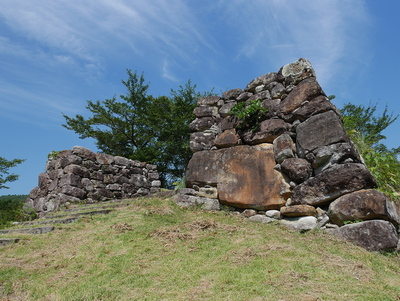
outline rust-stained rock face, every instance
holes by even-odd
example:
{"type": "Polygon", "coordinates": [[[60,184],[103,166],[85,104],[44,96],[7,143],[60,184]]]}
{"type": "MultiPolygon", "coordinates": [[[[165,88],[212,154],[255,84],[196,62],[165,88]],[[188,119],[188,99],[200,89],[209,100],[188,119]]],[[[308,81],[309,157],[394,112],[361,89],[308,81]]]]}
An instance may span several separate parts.
{"type": "Polygon", "coordinates": [[[272,146],[270,145],[264,148],[245,146],[239,146],[234,148],[226,149],[223,155],[222,165],[218,175],[218,190],[220,203],[241,208],[250,208],[263,210],[266,209],[276,209],[282,207],[290,194],[289,186],[279,172],[274,169],[275,163],[272,146]]]}
{"type": "Polygon", "coordinates": [[[289,186],[281,174],[274,169],[275,163],[272,144],[264,144],[260,146],[238,146],[234,148],[223,149],[216,151],[204,151],[195,153],[189,163],[186,175],[186,182],[188,187],[209,185],[217,186],[219,200],[222,204],[234,206],[240,208],[269,209],[277,209],[284,205],[290,194],[289,186]]]}
{"type": "Polygon", "coordinates": [[[216,186],[218,182],[218,176],[219,170],[222,164],[222,160],[223,150],[217,151],[203,151],[194,153],[191,159],[188,164],[186,171],[186,186],[189,188],[193,187],[194,185],[203,186],[207,185],[216,186]]]}

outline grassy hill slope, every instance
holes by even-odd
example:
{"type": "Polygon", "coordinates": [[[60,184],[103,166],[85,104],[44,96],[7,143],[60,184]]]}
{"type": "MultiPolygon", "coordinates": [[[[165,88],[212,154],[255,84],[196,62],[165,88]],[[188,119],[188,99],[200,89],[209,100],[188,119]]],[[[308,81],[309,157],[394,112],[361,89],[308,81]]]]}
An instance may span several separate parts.
{"type": "Polygon", "coordinates": [[[13,245],[0,248],[0,300],[254,300],[400,300],[400,257],[395,254],[386,254],[371,253],[319,231],[303,234],[292,232],[277,224],[262,224],[254,223],[232,212],[205,212],[195,209],[183,209],[176,206],[170,199],[154,198],[141,198],[131,202],[129,206],[119,208],[107,215],[87,217],[74,224],[58,225],[55,231],[37,236],[21,235],[24,239],[13,245]]]}

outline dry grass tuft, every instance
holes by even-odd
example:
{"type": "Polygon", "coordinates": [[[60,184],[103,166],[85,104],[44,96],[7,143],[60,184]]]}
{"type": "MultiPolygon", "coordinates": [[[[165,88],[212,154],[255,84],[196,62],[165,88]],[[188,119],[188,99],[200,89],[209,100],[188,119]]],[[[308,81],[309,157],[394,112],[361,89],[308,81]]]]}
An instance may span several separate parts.
{"type": "Polygon", "coordinates": [[[187,233],[182,233],[180,227],[176,227],[174,228],[158,229],[153,231],[148,235],[151,237],[155,237],[159,238],[163,240],[166,240],[170,242],[175,242],[178,240],[184,241],[187,240],[194,239],[194,235],[187,233]]]}
{"type": "Polygon", "coordinates": [[[132,231],[135,229],[132,226],[126,223],[122,223],[118,224],[119,223],[112,225],[111,228],[115,230],[116,230],[117,233],[125,233],[125,231],[132,231]]]}
{"type": "Polygon", "coordinates": [[[213,220],[195,220],[188,225],[188,228],[194,230],[215,230],[215,229],[220,226],[213,220]]]}

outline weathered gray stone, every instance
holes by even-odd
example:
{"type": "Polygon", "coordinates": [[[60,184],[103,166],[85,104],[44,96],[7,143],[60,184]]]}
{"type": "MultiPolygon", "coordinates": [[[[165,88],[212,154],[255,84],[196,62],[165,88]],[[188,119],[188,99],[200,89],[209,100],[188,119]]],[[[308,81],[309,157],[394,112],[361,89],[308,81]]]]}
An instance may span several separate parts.
{"type": "Polygon", "coordinates": [[[281,219],[281,215],[280,210],[267,210],[265,214],[267,217],[275,219],[281,219]]]}
{"type": "Polygon", "coordinates": [[[200,206],[201,209],[206,210],[218,210],[220,209],[220,205],[217,199],[215,199],[200,197],[188,195],[180,194],[176,194],[174,197],[174,202],[180,206],[185,207],[200,206]]]}
{"type": "Polygon", "coordinates": [[[243,91],[243,90],[239,88],[235,88],[237,89],[232,89],[224,92],[222,95],[222,99],[226,100],[230,100],[235,99],[244,92],[243,91]]]}
{"type": "Polygon", "coordinates": [[[272,143],[277,137],[286,132],[289,128],[289,124],[281,119],[268,119],[261,122],[257,131],[248,130],[239,132],[241,137],[245,144],[253,145],[263,143],[272,143]]]}
{"type": "Polygon", "coordinates": [[[228,102],[223,105],[222,106],[219,110],[219,113],[221,117],[226,117],[230,115],[231,113],[231,109],[238,103],[235,101],[230,101],[232,102],[228,102]]]}
{"type": "Polygon", "coordinates": [[[282,134],[277,138],[273,141],[275,159],[277,163],[282,163],[285,159],[289,158],[293,158],[295,157],[296,149],[295,145],[290,135],[286,134],[282,134]]]}
{"type": "MultiPolygon", "coordinates": [[[[70,173],[68,173],[63,175],[62,175],[59,182],[59,187],[62,187],[66,185],[73,186],[81,188],[82,186],[82,182],[81,184],[82,178],[78,175],[70,173]]],[[[56,183],[55,180],[54,182],[56,183]]]]}
{"type": "Polygon", "coordinates": [[[313,155],[311,162],[316,175],[317,174],[328,168],[332,167],[334,164],[338,164],[342,163],[346,160],[350,160],[354,163],[358,163],[362,162],[361,158],[356,149],[351,142],[347,143],[338,143],[326,146],[322,146],[318,148],[313,151],[313,155]]]}
{"type": "Polygon", "coordinates": [[[194,109],[194,113],[197,118],[206,117],[210,117],[217,116],[218,114],[218,108],[214,106],[199,106],[194,109]]]}
{"type": "Polygon", "coordinates": [[[91,160],[95,160],[96,158],[96,154],[90,150],[86,148],[79,146],[74,146],[72,149],[72,153],[76,155],[82,157],[80,158],[91,160]]]}
{"type": "Polygon", "coordinates": [[[120,156],[115,156],[114,159],[114,164],[117,165],[127,167],[129,168],[130,166],[131,160],[128,159],[120,156]]]}
{"type": "Polygon", "coordinates": [[[309,119],[298,125],[296,129],[297,133],[297,138],[296,142],[297,146],[297,152],[300,157],[304,158],[307,153],[311,152],[320,147],[342,142],[349,142],[349,138],[339,117],[332,111],[327,112],[310,117],[309,119]]]}
{"type": "Polygon", "coordinates": [[[77,187],[72,187],[74,186],[65,185],[67,186],[63,186],[61,190],[61,193],[71,196],[81,199],[85,199],[87,194],[84,190],[77,187]]]}
{"type": "Polygon", "coordinates": [[[316,206],[326,204],[335,199],[345,194],[363,189],[374,188],[376,187],[376,182],[373,176],[363,164],[357,163],[347,163],[345,164],[338,164],[311,178],[300,184],[293,189],[291,198],[293,204],[306,204],[316,206]]]}
{"type": "Polygon", "coordinates": [[[272,99],[269,91],[267,90],[263,91],[258,92],[250,97],[247,101],[247,103],[252,102],[250,101],[261,100],[270,100],[272,99]]]}
{"type": "Polygon", "coordinates": [[[97,153],[96,156],[96,162],[102,165],[109,165],[113,163],[114,163],[114,156],[109,155],[107,154],[97,153]]]}
{"type": "Polygon", "coordinates": [[[266,216],[264,215],[256,214],[258,215],[256,215],[249,217],[249,220],[253,222],[263,223],[266,224],[271,222],[275,220],[274,219],[266,216]]]}
{"type": "Polygon", "coordinates": [[[227,117],[226,117],[222,120],[220,125],[221,127],[221,131],[224,131],[228,129],[233,129],[239,124],[239,120],[236,116],[232,115],[231,115],[227,117]]]}
{"type": "Polygon", "coordinates": [[[83,159],[80,157],[76,155],[72,155],[64,157],[60,160],[61,167],[63,168],[71,164],[79,165],[82,164],[83,159]]]}
{"type": "Polygon", "coordinates": [[[308,78],[299,83],[288,95],[286,98],[282,100],[281,105],[281,110],[282,114],[291,114],[297,109],[301,106],[301,104],[307,101],[311,100],[316,97],[324,94],[320,86],[315,78],[308,78]]]}
{"type": "Polygon", "coordinates": [[[197,194],[196,190],[195,190],[191,188],[180,188],[179,190],[178,188],[178,193],[183,194],[189,195],[196,196],[197,194]]]}
{"type": "Polygon", "coordinates": [[[148,182],[145,176],[143,175],[136,174],[132,174],[130,180],[129,178],[129,182],[137,187],[146,187],[147,182],[148,182]]]}
{"type": "Polygon", "coordinates": [[[73,165],[69,165],[64,168],[64,173],[69,174],[74,174],[79,176],[82,178],[86,178],[90,177],[90,175],[89,171],[85,168],[79,165],[71,164],[73,165]]]}
{"type": "Polygon", "coordinates": [[[349,221],[379,219],[389,220],[389,218],[386,206],[387,198],[382,192],[372,189],[367,189],[354,192],[342,196],[331,203],[328,211],[331,222],[341,226],[347,221],[349,221]]]}
{"type": "Polygon", "coordinates": [[[280,107],[281,99],[264,99],[261,104],[261,107],[266,109],[269,111],[265,114],[267,118],[271,118],[276,117],[280,115],[280,107]]]}
{"type": "Polygon", "coordinates": [[[212,133],[200,132],[195,132],[197,133],[192,133],[190,137],[190,148],[192,152],[196,152],[211,149],[214,144],[214,141],[216,137],[216,134],[212,133]]]}
{"type": "Polygon", "coordinates": [[[275,83],[276,82],[270,84],[271,87],[271,84],[275,84],[274,85],[271,90],[271,97],[274,99],[279,98],[284,94],[286,93],[286,90],[284,86],[280,83],[277,82],[275,83]]]}
{"type": "Polygon", "coordinates": [[[296,217],[288,218],[280,220],[281,223],[290,229],[301,232],[305,232],[317,228],[318,225],[317,218],[316,218],[312,216],[304,216],[302,217],[296,217]]]}
{"type": "Polygon", "coordinates": [[[190,123],[189,128],[191,132],[196,132],[203,131],[209,129],[214,125],[218,124],[218,123],[220,120],[220,118],[214,117],[204,117],[202,118],[197,118],[193,121],[190,123]]]}
{"type": "Polygon", "coordinates": [[[388,199],[386,203],[386,210],[389,217],[389,219],[398,229],[400,225],[400,200],[397,200],[393,201],[388,199]]]}
{"type": "Polygon", "coordinates": [[[256,215],[257,213],[257,211],[253,209],[245,209],[242,213],[243,216],[247,217],[251,217],[256,215]]]}
{"type": "Polygon", "coordinates": [[[246,92],[254,92],[257,86],[263,85],[267,85],[278,80],[278,74],[273,72],[261,76],[253,80],[248,84],[244,90],[246,92]]]}
{"type": "Polygon", "coordinates": [[[29,228],[17,229],[12,229],[0,230],[0,234],[11,234],[16,233],[35,234],[44,234],[50,232],[54,230],[54,226],[46,226],[44,227],[29,228]]]}
{"type": "Polygon", "coordinates": [[[5,239],[0,239],[0,247],[15,244],[13,243],[18,243],[20,239],[16,238],[9,238],[5,239]]]}
{"type": "Polygon", "coordinates": [[[207,185],[216,186],[218,182],[218,175],[219,169],[222,164],[222,159],[223,151],[201,151],[193,154],[193,155],[188,164],[186,171],[186,183],[187,187],[191,188],[195,185],[203,186],[207,185]]]}
{"type": "Polygon", "coordinates": [[[339,116],[340,114],[339,110],[333,105],[325,95],[320,95],[308,101],[303,102],[300,106],[300,107],[293,111],[293,114],[295,118],[303,121],[307,119],[312,116],[329,111],[333,111],[334,112],[339,116]]]}
{"type": "Polygon", "coordinates": [[[253,94],[254,93],[248,92],[244,92],[242,93],[236,98],[237,102],[243,102],[249,99],[253,94]]]}
{"type": "Polygon", "coordinates": [[[311,177],[312,175],[313,170],[310,163],[307,160],[299,158],[288,158],[283,161],[280,166],[281,166],[281,170],[284,174],[288,176],[289,179],[297,183],[301,183],[305,181],[311,177]]]}
{"type": "Polygon", "coordinates": [[[161,181],[159,180],[153,180],[155,181],[151,181],[151,186],[152,188],[156,187],[160,187],[161,185],[161,181]]]}
{"type": "Polygon", "coordinates": [[[304,79],[311,77],[316,77],[315,72],[311,64],[308,60],[304,58],[300,58],[300,59],[293,63],[288,64],[282,67],[282,68],[279,73],[285,78],[287,82],[294,84],[303,80],[304,79]]]}
{"type": "Polygon", "coordinates": [[[353,243],[370,251],[384,251],[396,249],[399,241],[399,238],[395,228],[391,223],[387,221],[377,220],[371,220],[358,223],[350,224],[344,226],[332,231],[336,235],[340,238],[344,240],[349,241],[353,243]]]}
{"type": "Polygon", "coordinates": [[[38,182],[38,186],[41,188],[47,187],[47,186],[50,182],[51,181],[48,174],[46,173],[40,173],[39,176],[38,182]]]}
{"type": "Polygon", "coordinates": [[[221,97],[218,96],[210,96],[206,97],[200,98],[197,100],[197,105],[200,106],[216,106],[221,97]]]}

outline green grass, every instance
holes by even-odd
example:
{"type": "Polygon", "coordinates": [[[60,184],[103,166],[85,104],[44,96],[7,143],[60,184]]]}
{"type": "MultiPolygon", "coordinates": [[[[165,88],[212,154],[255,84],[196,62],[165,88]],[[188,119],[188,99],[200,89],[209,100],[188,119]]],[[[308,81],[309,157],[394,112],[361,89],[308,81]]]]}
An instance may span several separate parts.
{"type": "Polygon", "coordinates": [[[292,232],[277,224],[257,224],[230,212],[205,212],[195,209],[183,209],[174,205],[170,199],[143,198],[133,201],[129,207],[122,207],[107,215],[84,218],[76,224],[60,225],[51,233],[35,236],[23,235],[24,239],[17,244],[0,249],[0,300],[317,300],[400,300],[400,257],[368,252],[349,243],[343,242],[325,233],[316,231],[303,234],[292,232]]]}

